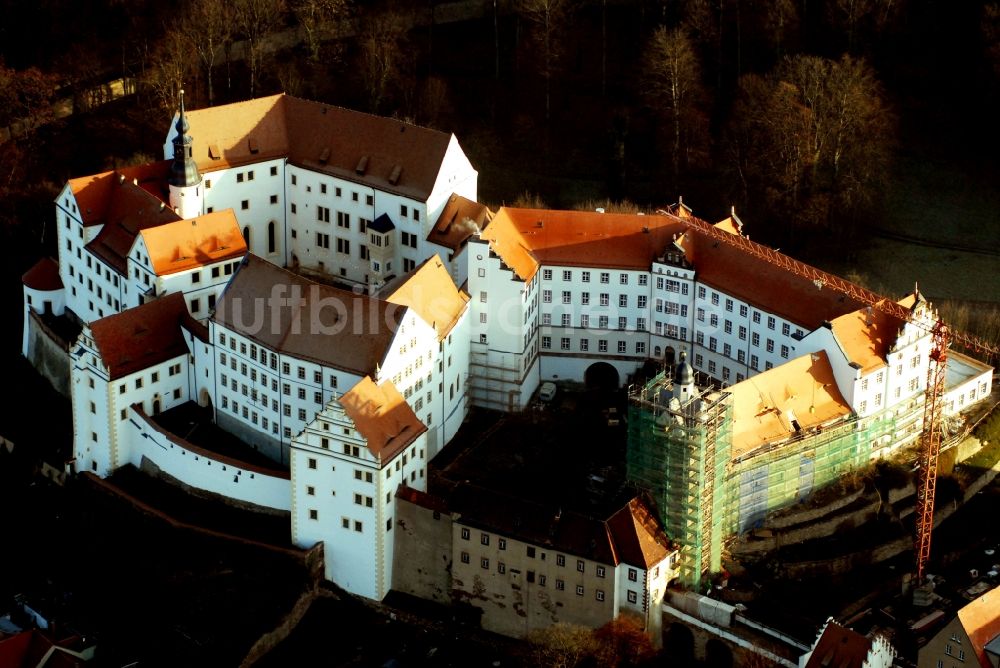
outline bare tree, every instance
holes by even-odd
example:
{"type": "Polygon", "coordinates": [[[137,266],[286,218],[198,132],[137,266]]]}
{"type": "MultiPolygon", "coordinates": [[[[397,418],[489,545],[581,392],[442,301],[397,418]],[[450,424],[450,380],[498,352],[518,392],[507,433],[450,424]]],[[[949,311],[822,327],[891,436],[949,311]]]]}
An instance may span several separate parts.
{"type": "Polygon", "coordinates": [[[902,9],[903,0],[833,0],[827,6],[828,18],[833,27],[844,32],[847,43],[847,47],[850,52],[855,52],[857,45],[863,42],[858,38],[861,33],[867,31],[876,35],[881,33],[891,25],[902,9]]]}
{"type": "Polygon", "coordinates": [[[583,658],[593,653],[597,646],[591,629],[566,623],[558,623],[549,627],[531,632],[527,639],[531,644],[536,665],[554,668],[572,668],[578,665],[583,658]]]}
{"type": "Polygon", "coordinates": [[[189,74],[195,70],[196,64],[192,59],[188,41],[180,29],[171,29],[166,31],[154,50],[149,65],[146,70],[143,83],[150,94],[154,105],[165,112],[172,112],[178,104],[178,93],[189,74]]]}
{"type": "Polygon", "coordinates": [[[693,150],[707,142],[707,120],[701,111],[705,98],[700,79],[700,67],[689,37],[680,29],[669,30],[661,26],[654,34],[647,52],[645,67],[646,92],[649,99],[657,109],[662,109],[668,118],[671,129],[672,159],[672,173],[675,180],[680,173],[682,164],[688,164],[693,150]]]}
{"type": "Polygon", "coordinates": [[[540,73],[544,81],[545,113],[546,125],[551,119],[551,82],[558,68],[563,48],[562,36],[569,16],[569,0],[517,0],[517,12],[529,24],[532,41],[540,48],[540,73]]]}
{"type": "Polygon", "coordinates": [[[400,82],[404,65],[404,43],[407,23],[402,15],[394,12],[370,13],[362,22],[361,29],[362,75],[369,98],[369,109],[374,113],[378,113],[388,98],[390,86],[400,82]]]}
{"type": "Polygon", "coordinates": [[[294,15],[305,34],[305,39],[311,60],[318,61],[320,56],[320,48],[323,41],[339,34],[343,24],[347,19],[349,8],[348,0],[293,0],[292,9],[294,15]]]}
{"type": "Polygon", "coordinates": [[[850,222],[852,214],[875,199],[887,173],[894,122],[872,69],[863,61],[846,56],[837,62],[813,56],[799,56],[785,60],[769,80],[749,75],[740,81],[740,96],[734,108],[730,134],[730,151],[748,195],[759,192],[773,212],[796,224],[817,224],[825,226],[850,222]]]}
{"type": "Polygon", "coordinates": [[[229,3],[216,0],[191,0],[184,17],[181,29],[188,42],[198,55],[200,61],[205,70],[208,100],[210,106],[214,104],[214,70],[221,52],[226,51],[232,40],[233,6],[229,3]]]}
{"type": "Polygon", "coordinates": [[[256,92],[264,44],[263,43],[278,27],[286,11],[285,0],[233,0],[232,2],[236,23],[246,39],[247,43],[246,59],[250,75],[250,96],[254,96],[256,92]]]}

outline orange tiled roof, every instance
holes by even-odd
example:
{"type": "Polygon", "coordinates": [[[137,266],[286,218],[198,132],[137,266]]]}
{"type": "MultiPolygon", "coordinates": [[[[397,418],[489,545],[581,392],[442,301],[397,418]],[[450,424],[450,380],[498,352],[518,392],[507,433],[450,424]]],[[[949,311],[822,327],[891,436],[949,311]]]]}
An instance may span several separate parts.
{"type": "Polygon", "coordinates": [[[681,242],[688,260],[695,269],[699,281],[759,308],[797,324],[810,331],[820,326],[823,322],[863,307],[864,304],[835,290],[818,288],[812,281],[750,254],[734,246],[714,239],[693,225],[685,233],[681,242]]]}
{"type": "Polygon", "coordinates": [[[377,386],[370,376],[366,376],[338,400],[348,417],[353,421],[356,429],[366,440],[369,451],[384,465],[426,431],[427,427],[419,419],[390,380],[377,386]]]}
{"type": "Polygon", "coordinates": [[[986,653],[985,646],[1000,635],[1000,587],[996,587],[965,606],[958,613],[958,617],[973,646],[973,649],[982,668],[993,668],[986,653]]]}
{"type": "MultiPolygon", "coordinates": [[[[120,173],[110,172],[87,178],[79,192],[74,188],[85,224],[90,225],[104,225],[96,237],[87,244],[87,250],[102,260],[122,275],[127,274],[127,257],[136,236],[141,230],[180,220],[178,214],[148,188],[127,178],[127,171],[123,169],[120,173]]],[[[86,179],[76,179],[73,183],[86,179]]]]}
{"type": "Polygon", "coordinates": [[[476,231],[484,229],[492,217],[492,212],[484,205],[453,193],[433,228],[428,235],[427,240],[435,244],[456,251],[460,249],[476,231]]]}
{"type": "Polygon", "coordinates": [[[22,275],[22,283],[28,288],[41,291],[52,291],[62,289],[63,285],[60,276],[57,262],[51,258],[47,257],[43,257],[36,262],[29,270],[22,275]]]}
{"type": "Polygon", "coordinates": [[[181,328],[192,319],[182,293],[173,293],[150,302],[92,322],[90,328],[96,346],[112,380],[125,376],[189,352],[181,328]]]}
{"type": "Polygon", "coordinates": [[[72,179],[68,182],[76,200],[83,226],[88,226],[107,223],[116,216],[115,197],[115,185],[129,184],[154,196],[159,201],[165,202],[169,200],[167,181],[170,165],[170,161],[161,161],[144,165],[121,168],[117,170],[72,179]]]}
{"type": "Polygon", "coordinates": [[[637,496],[608,519],[607,523],[619,560],[632,565],[647,569],[660,562],[670,554],[672,547],[659,521],[644,501],[637,496]]]}
{"type": "Polygon", "coordinates": [[[764,445],[789,438],[796,434],[793,418],[803,432],[851,414],[851,409],[840,393],[825,351],[804,355],[772,369],[756,375],[729,388],[733,401],[732,446],[731,457],[735,459],[751,453],[764,445]]]}
{"type": "Polygon", "coordinates": [[[140,232],[145,244],[156,275],[163,276],[231,258],[242,257],[247,251],[246,244],[232,208],[186,220],[182,220],[145,229],[140,232]]]}
{"type": "Polygon", "coordinates": [[[481,236],[523,281],[530,281],[541,264],[563,266],[580,266],[631,269],[649,269],[650,265],[685,227],[683,220],[670,216],[646,216],[590,212],[525,209],[502,207],[481,236]]]}
{"type": "MultiPolygon", "coordinates": [[[[886,365],[888,354],[905,323],[901,320],[880,310],[867,307],[838,317],[831,321],[832,330],[848,361],[857,364],[865,374],[886,365]]],[[[905,299],[898,303],[906,306],[905,299]]],[[[912,303],[912,294],[908,300],[912,303]]]]}
{"type": "Polygon", "coordinates": [[[280,94],[272,96],[204,109],[185,111],[191,127],[194,159],[202,172],[284,157],[296,165],[423,201],[429,197],[452,135],[390,119],[280,94]]]}
{"type": "Polygon", "coordinates": [[[470,297],[456,287],[450,275],[437,254],[427,260],[394,291],[386,298],[389,302],[411,308],[426,322],[435,328],[439,341],[445,338],[462,315],[470,297]]]}

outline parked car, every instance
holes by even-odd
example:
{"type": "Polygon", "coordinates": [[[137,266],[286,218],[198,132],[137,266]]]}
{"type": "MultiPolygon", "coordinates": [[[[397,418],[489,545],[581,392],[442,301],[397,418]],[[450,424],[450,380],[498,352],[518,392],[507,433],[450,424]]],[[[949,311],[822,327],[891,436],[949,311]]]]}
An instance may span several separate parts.
{"type": "Polygon", "coordinates": [[[555,397],[557,390],[555,383],[550,382],[546,382],[541,385],[539,392],[539,400],[546,402],[550,402],[555,397]]]}

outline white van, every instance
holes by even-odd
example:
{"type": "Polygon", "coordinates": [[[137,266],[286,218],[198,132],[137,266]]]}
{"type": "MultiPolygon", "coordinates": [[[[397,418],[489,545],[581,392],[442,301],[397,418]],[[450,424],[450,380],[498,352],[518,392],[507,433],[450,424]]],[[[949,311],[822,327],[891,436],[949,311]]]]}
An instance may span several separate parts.
{"type": "Polygon", "coordinates": [[[552,400],[555,396],[557,391],[557,386],[551,382],[546,382],[541,385],[539,392],[539,398],[541,401],[548,402],[552,400]]]}

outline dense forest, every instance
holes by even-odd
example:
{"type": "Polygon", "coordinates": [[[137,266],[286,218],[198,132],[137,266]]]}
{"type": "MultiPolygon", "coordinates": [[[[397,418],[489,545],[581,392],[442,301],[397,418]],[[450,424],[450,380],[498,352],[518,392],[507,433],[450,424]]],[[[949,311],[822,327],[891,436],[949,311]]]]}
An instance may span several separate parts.
{"type": "Polygon", "coordinates": [[[8,233],[15,228],[32,240],[44,237],[38,225],[51,215],[49,201],[64,178],[156,156],[181,85],[191,106],[207,106],[280,91],[405,119],[455,132],[482,174],[480,192],[487,203],[542,202],[552,206],[663,206],[683,195],[706,219],[727,214],[731,206],[752,223],[756,236],[790,251],[847,244],[882,221],[901,159],[943,163],[992,177],[999,137],[993,110],[1000,94],[1000,3],[916,0],[494,0],[377,2],[372,0],[183,0],[165,3],[146,0],[42,0],[32,3],[0,1],[0,128],[20,118],[41,126],[0,147],[0,216],[8,233]],[[53,102],[123,75],[138,80],[138,95],[50,124],[53,102]]]}

